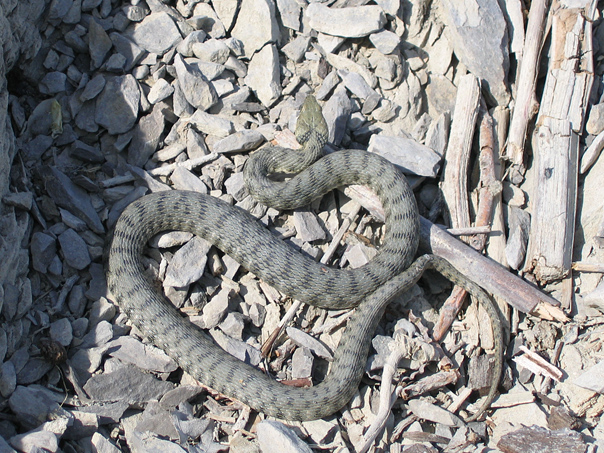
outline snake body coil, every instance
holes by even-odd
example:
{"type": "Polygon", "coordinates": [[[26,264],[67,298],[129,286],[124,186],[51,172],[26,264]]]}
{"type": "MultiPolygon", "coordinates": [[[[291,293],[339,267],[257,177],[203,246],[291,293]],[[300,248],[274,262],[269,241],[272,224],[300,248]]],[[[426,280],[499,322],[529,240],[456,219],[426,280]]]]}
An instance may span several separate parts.
{"type": "Polygon", "coordinates": [[[315,262],[299,253],[277,238],[246,212],[212,197],[186,191],[169,191],[147,195],[128,206],[116,225],[108,256],[107,273],[109,288],[121,308],[139,330],[157,346],[161,348],[192,376],[212,388],[240,400],[257,410],[279,418],[291,420],[311,420],[330,415],[348,402],[356,390],[363,373],[371,337],[387,303],[395,295],[415,283],[427,262],[412,263],[418,244],[419,219],[413,194],[404,177],[391,163],[376,155],[361,150],[348,150],[333,153],[310,165],[319,156],[326,141],[327,129],[317,102],[309,95],[298,120],[296,136],[304,146],[302,152],[270,147],[259,151],[246,162],[245,177],[249,191],[257,200],[280,209],[293,209],[305,205],[336,187],[352,184],[368,185],[377,193],[384,207],[386,220],[383,243],[374,259],[359,269],[333,269],[315,262]],[[297,299],[324,308],[342,308],[357,307],[342,338],[327,378],[316,386],[305,389],[285,386],[271,379],[260,371],[230,356],[181,316],[164,296],[155,291],[143,272],[140,261],[144,245],[153,235],[166,230],[182,230],[201,236],[238,261],[247,269],[283,292],[297,299]],[[270,181],[269,175],[277,171],[300,172],[287,182],[270,181]]]}

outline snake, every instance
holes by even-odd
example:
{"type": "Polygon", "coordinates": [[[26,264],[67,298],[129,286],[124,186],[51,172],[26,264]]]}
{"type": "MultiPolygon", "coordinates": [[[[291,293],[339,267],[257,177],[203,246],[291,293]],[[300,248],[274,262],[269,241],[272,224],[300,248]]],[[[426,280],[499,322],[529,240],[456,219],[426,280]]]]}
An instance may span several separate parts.
{"type": "Polygon", "coordinates": [[[424,255],[414,261],[419,241],[419,215],[414,195],[404,175],[394,164],[377,154],[358,149],[340,150],[323,156],[323,149],[328,139],[328,128],[319,104],[312,95],[307,95],[297,121],[295,135],[302,148],[296,150],[275,146],[260,148],[249,157],[244,166],[244,180],[249,193],[256,201],[278,209],[289,210],[307,206],[314,200],[334,189],[353,184],[367,185],[381,200],[385,215],[384,234],[377,253],[367,264],[357,268],[333,268],[320,263],[294,249],[246,211],[212,196],[190,191],[171,190],[148,194],[131,203],[121,214],[114,228],[105,264],[108,288],[114,300],[133,325],[153,344],[163,350],[185,371],[201,383],[264,414],[285,420],[300,421],[324,418],[343,408],[353,397],[363,376],[372,337],[389,301],[415,284],[427,267],[435,269],[476,296],[490,316],[495,346],[494,377],[487,397],[481,408],[471,419],[477,419],[488,407],[495,396],[502,369],[503,340],[497,309],[488,295],[482,289],[465,278],[447,262],[432,255],[424,255]],[[185,231],[200,236],[236,260],[247,270],[292,298],[326,309],[354,309],[334,355],[328,375],[319,384],[306,388],[288,386],[280,383],[260,370],[235,358],[216,345],[208,335],[185,318],[145,274],[141,259],[146,243],[156,234],[170,230],[185,231]],[[284,173],[289,177],[277,179],[274,175],[284,173]]]}

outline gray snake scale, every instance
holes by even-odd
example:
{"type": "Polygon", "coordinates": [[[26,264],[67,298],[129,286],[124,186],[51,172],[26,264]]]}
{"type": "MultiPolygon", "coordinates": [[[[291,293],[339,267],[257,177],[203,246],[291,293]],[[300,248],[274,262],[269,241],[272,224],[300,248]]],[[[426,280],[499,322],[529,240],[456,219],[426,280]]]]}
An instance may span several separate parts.
{"type": "Polygon", "coordinates": [[[336,269],[324,266],[301,254],[276,237],[248,213],[212,197],[192,192],[172,191],[150,194],[130,204],[118,220],[113,235],[106,265],[108,285],[119,306],[132,322],[151,342],[165,351],[183,369],[199,381],[268,415],[287,420],[311,420],[328,416],[343,407],[353,396],[363,375],[371,338],[388,302],[414,284],[428,266],[436,269],[477,296],[491,318],[495,343],[494,379],[487,400],[474,418],[480,416],[494,398],[502,367],[502,336],[497,310],[488,296],[478,287],[462,278],[458,272],[443,260],[427,254],[412,262],[418,248],[419,220],[414,195],[401,172],[388,161],[374,154],[359,150],[347,150],[332,153],[318,160],[327,139],[327,127],[318,104],[312,96],[308,96],[297,123],[296,136],[303,145],[302,152],[272,146],[259,150],[246,163],[244,176],[249,191],[256,200],[279,209],[292,209],[306,205],[334,188],[352,184],[363,184],[373,189],[383,204],[386,220],[382,245],[373,260],[358,269],[336,269]],[[204,238],[238,261],[247,269],[291,297],[324,308],[356,308],[337,349],[328,376],[318,385],[308,388],[295,388],[278,383],[259,370],[243,363],[225,352],[181,315],[163,295],[157,292],[144,274],[140,259],[145,244],[153,235],[166,230],[188,231],[204,238]],[[284,172],[297,174],[284,183],[270,180],[271,173],[284,172]]]}

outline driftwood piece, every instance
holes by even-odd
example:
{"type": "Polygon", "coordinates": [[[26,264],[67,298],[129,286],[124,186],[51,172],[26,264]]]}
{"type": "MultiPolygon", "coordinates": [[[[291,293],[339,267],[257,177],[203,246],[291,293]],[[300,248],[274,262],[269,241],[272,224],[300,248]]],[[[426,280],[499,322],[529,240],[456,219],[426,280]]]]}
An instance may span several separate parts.
{"type": "Polygon", "coordinates": [[[579,135],[583,128],[585,113],[594,76],[593,71],[591,40],[585,37],[591,34],[591,23],[588,19],[592,19],[596,1],[592,0],[586,9],[557,9],[552,20],[552,52],[535,134],[534,165],[536,177],[531,197],[533,204],[532,220],[526,261],[524,271],[532,272],[539,281],[546,282],[566,277],[570,271],[574,236],[578,176],[579,135]]]}
{"type": "MultiPolygon", "coordinates": [[[[493,121],[484,104],[480,110],[478,122],[479,126],[480,146],[479,160],[480,176],[479,201],[475,223],[478,227],[491,225],[493,209],[495,196],[500,195],[502,190],[501,182],[495,176],[495,141],[493,121]]],[[[455,286],[451,295],[444,304],[438,321],[435,326],[433,334],[435,341],[439,341],[446,333],[456,317],[464,302],[467,292],[461,288],[455,286]]],[[[487,234],[478,234],[469,237],[469,244],[476,250],[481,252],[485,247],[487,239],[487,234]]]]}
{"type": "Polygon", "coordinates": [[[521,278],[507,271],[504,267],[451,236],[446,232],[426,219],[420,218],[420,245],[423,249],[446,259],[462,273],[495,297],[499,297],[517,309],[525,313],[530,313],[546,319],[554,319],[560,321],[567,321],[566,315],[557,307],[558,302],[521,278]]]}
{"type": "Polygon", "coordinates": [[[469,73],[461,79],[458,88],[455,109],[455,114],[452,121],[449,142],[447,148],[442,176],[441,189],[447,206],[450,219],[450,225],[455,228],[462,228],[470,226],[467,183],[468,179],[468,166],[476,121],[480,105],[480,85],[478,79],[469,73]]]}
{"type": "Polygon", "coordinates": [[[539,61],[544,39],[545,26],[550,0],[536,0],[532,2],[529,14],[521,65],[518,78],[517,88],[514,111],[511,119],[507,147],[507,156],[513,164],[522,167],[523,162],[525,137],[529,121],[536,114],[537,104],[535,97],[535,90],[539,66],[539,61]]]}

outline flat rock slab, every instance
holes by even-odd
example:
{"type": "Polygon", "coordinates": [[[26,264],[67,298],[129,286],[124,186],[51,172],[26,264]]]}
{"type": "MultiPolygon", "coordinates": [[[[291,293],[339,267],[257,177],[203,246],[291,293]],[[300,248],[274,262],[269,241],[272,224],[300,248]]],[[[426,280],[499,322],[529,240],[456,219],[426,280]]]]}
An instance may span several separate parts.
{"type": "Polygon", "coordinates": [[[107,373],[96,375],[89,379],[84,388],[88,395],[95,401],[102,402],[126,401],[130,403],[137,403],[146,402],[152,399],[160,399],[163,395],[174,387],[172,383],[159,380],[150,374],[144,372],[133,366],[124,366],[111,373],[107,373]]]}

